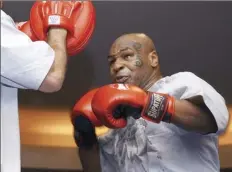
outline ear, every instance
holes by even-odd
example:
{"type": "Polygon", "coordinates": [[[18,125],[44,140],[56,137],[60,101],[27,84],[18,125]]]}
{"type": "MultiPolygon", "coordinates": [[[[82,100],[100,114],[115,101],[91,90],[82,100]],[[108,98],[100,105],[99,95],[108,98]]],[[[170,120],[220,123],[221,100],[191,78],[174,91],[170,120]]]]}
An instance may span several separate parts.
{"type": "Polygon", "coordinates": [[[148,58],[150,65],[155,68],[156,67],[157,67],[159,63],[158,59],[158,55],[157,55],[156,51],[153,51],[149,53],[148,58]]]}

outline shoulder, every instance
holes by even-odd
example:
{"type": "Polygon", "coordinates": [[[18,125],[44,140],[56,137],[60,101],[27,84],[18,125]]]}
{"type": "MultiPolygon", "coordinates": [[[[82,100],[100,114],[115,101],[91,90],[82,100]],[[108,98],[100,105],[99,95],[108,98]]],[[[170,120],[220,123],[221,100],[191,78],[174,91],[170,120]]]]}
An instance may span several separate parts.
{"type": "Polygon", "coordinates": [[[202,81],[206,83],[206,82],[195,74],[191,72],[186,71],[184,72],[180,72],[173,74],[169,76],[166,76],[161,79],[154,84],[156,85],[160,85],[162,87],[170,87],[174,89],[177,88],[197,87],[199,87],[200,86],[202,81]]]}
{"type": "Polygon", "coordinates": [[[9,42],[11,42],[8,40],[12,39],[15,40],[15,35],[20,35],[17,33],[21,33],[20,32],[17,28],[15,23],[13,19],[3,11],[1,9],[1,30],[3,34],[2,33],[2,38],[0,39],[2,39],[4,43],[9,42]]]}
{"type": "Polygon", "coordinates": [[[165,89],[167,86],[168,88],[171,87],[170,90],[174,92],[182,93],[182,97],[189,97],[198,95],[209,98],[210,96],[213,100],[215,98],[225,101],[221,94],[210,84],[206,81],[201,78],[195,74],[191,72],[180,72],[164,78],[165,85],[165,89]]]}
{"type": "Polygon", "coordinates": [[[175,74],[174,74],[170,76],[171,80],[175,83],[177,83],[183,86],[191,87],[192,89],[192,87],[201,89],[203,91],[211,90],[212,91],[216,91],[216,89],[208,82],[195,74],[191,72],[180,72],[175,74]]]}
{"type": "Polygon", "coordinates": [[[190,97],[198,95],[213,94],[218,95],[218,92],[211,85],[201,78],[195,74],[191,72],[186,71],[184,72],[179,72],[169,76],[164,77],[155,83],[150,90],[153,91],[162,92],[167,93],[171,95],[175,95],[178,98],[183,98],[190,97]]]}
{"type": "Polygon", "coordinates": [[[191,72],[187,71],[183,72],[179,72],[174,74],[170,76],[167,76],[174,80],[183,80],[181,79],[188,80],[202,80],[202,78],[201,78],[195,74],[191,72]]]}
{"type": "Polygon", "coordinates": [[[169,85],[179,87],[192,88],[209,87],[211,88],[212,86],[206,81],[200,77],[195,74],[191,72],[186,71],[184,72],[179,72],[169,76],[164,77],[162,82],[164,82],[167,86],[169,85]]]}
{"type": "Polygon", "coordinates": [[[1,18],[6,18],[8,16],[1,8],[1,18]]]}
{"type": "Polygon", "coordinates": [[[1,24],[8,23],[14,26],[15,26],[15,23],[13,19],[2,10],[1,11],[1,24]]]}

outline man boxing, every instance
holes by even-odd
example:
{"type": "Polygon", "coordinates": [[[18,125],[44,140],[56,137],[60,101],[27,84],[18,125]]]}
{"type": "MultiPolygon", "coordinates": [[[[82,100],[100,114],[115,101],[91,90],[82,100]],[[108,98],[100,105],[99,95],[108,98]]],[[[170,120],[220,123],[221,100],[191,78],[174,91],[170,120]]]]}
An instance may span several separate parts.
{"type": "MultiPolygon", "coordinates": [[[[67,54],[77,54],[86,43],[90,36],[94,27],[90,21],[94,19],[85,14],[86,18],[90,17],[87,21],[89,25],[88,27],[85,26],[78,28],[76,23],[79,18],[75,15],[82,16],[79,10],[80,6],[82,9],[84,3],[79,2],[57,1],[49,2],[41,1],[34,4],[30,14],[33,20],[16,25],[12,18],[1,9],[1,96],[1,172],[20,172],[21,167],[20,160],[20,138],[18,112],[18,104],[17,93],[18,89],[32,89],[47,93],[52,93],[60,90],[63,84],[65,76],[67,64],[67,54]],[[82,38],[73,36],[75,32],[83,33],[82,38]],[[40,39],[39,35],[45,35],[44,39],[40,39]],[[43,10],[43,15],[38,14],[43,10]],[[84,35],[82,29],[86,30],[84,35]],[[38,26],[42,31],[37,30],[38,26]],[[77,38],[80,42],[76,41],[77,38]]],[[[82,24],[86,22],[83,20],[82,24]]]]}
{"type": "Polygon", "coordinates": [[[152,40],[146,34],[135,33],[120,36],[112,45],[108,59],[110,67],[110,72],[113,79],[114,83],[99,88],[84,95],[77,103],[73,110],[72,117],[76,142],[79,147],[79,155],[85,172],[94,172],[98,171],[111,172],[162,172],[196,172],[200,171],[209,172],[216,172],[220,171],[220,166],[218,152],[218,136],[225,131],[228,121],[229,114],[224,99],[215,89],[202,79],[190,72],[180,72],[167,77],[162,76],[160,68],[158,56],[152,40]],[[103,136],[97,137],[95,133],[94,126],[101,126],[102,124],[112,129],[103,136]]]}

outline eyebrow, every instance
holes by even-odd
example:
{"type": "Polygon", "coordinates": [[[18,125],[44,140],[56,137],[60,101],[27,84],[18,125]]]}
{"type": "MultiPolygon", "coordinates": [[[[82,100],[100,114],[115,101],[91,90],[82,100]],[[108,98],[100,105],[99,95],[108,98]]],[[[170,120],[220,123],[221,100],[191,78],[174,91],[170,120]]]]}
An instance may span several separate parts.
{"type": "Polygon", "coordinates": [[[115,57],[116,55],[123,51],[125,51],[132,48],[127,47],[125,48],[124,48],[118,51],[117,53],[113,54],[107,56],[108,59],[111,58],[115,57]]]}

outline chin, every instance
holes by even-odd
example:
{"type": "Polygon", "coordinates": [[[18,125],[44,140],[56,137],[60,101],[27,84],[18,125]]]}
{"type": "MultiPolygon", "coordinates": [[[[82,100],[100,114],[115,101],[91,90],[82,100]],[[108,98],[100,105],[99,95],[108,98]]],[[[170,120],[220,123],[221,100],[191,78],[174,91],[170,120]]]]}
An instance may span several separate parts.
{"type": "Polygon", "coordinates": [[[130,80],[126,80],[128,81],[124,82],[124,84],[129,84],[137,86],[137,85],[139,85],[134,82],[130,80]]]}
{"type": "Polygon", "coordinates": [[[124,84],[128,84],[138,86],[138,84],[137,84],[131,80],[129,79],[124,82],[118,82],[114,80],[113,83],[124,84]]]}

